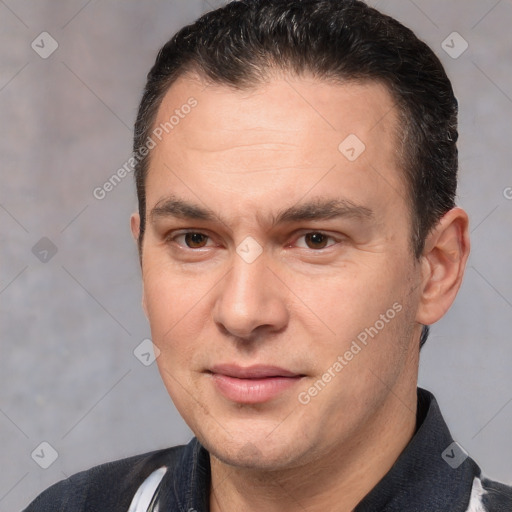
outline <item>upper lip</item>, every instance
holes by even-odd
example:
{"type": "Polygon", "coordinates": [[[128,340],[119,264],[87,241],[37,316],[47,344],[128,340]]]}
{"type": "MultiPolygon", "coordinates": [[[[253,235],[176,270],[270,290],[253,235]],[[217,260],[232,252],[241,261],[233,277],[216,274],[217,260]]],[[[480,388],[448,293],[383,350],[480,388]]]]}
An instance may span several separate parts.
{"type": "Polygon", "coordinates": [[[211,373],[242,379],[253,379],[275,377],[299,377],[301,375],[277,366],[261,365],[255,365],[246,367],[230,364],[221,364],[213,366],[210,370],[211,373]]]}

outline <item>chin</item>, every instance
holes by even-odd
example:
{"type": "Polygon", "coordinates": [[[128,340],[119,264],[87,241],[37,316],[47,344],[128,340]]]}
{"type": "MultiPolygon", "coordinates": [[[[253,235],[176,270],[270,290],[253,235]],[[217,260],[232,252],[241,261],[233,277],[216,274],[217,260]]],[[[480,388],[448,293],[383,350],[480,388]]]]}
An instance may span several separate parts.
{"type": "Polygon", "coordinates": [[[294,467],[299,465],[304,456],[300,447],[295,444],[287,444],[294,436],[287,435],[285,439],[277,435],[272,441],[264,432],[259,438],[252,433],[237,437],[231,437],[226,433],[220,438],[212,439],[211,435],[205,437],[198,433],[197,437],[201,443],[215,458],[228,465],[239,468],[270,471],[294,467]]]}

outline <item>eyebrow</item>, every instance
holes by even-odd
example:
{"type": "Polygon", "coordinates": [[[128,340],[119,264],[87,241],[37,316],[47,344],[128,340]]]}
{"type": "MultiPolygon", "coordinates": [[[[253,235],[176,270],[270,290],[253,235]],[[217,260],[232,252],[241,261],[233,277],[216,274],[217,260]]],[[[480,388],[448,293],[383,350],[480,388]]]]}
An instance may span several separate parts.
{"type": "Polygon", "coordinates": [[[168,197],[158,202],[150,213],[150,217],[151,221],[155,221],[159,217],[175,217],[184,219],[210,221],[216,220],[216,217],[212,211],[192,203],[173,197],[168,197]]]}
{"type": "Polygon", "coordinates": [[[358,205],[349,200],[345,199],[326,200],[318,199],[310,202],[293,206],[282,211],[273,219],[273,224],[277,224],[289,222],[294,222],[312,220],[327,220],[342,217],[347,217],[363,219],[371,219],[375,215],[371,209],[361,205],[358,205]]]}
{"type": "MultiPolygon", "coordinates": [[[[296,205],[280,211],[271,217],[273,225],[303,221],[326,220],[343,217],[354,218],[365,220],[374,218],[374,211],[362,205],[358,205],[347,199],[335,199],[333,200],[315,199],[309,202],[296,205]]],[[[157,218],[173,217],[190,220],[199,220],[212,222],[222,220],[210,210],[196,204],[172,196],[159,201],[150,213],[150,219],[153,223],[157,218]]]]}

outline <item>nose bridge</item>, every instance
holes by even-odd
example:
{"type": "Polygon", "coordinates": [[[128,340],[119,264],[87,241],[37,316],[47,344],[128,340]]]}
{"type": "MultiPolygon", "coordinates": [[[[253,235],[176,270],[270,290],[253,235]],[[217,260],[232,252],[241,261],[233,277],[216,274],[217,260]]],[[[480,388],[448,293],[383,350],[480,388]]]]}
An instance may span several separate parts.
{"type": "Polygon", "coordinates": [[[229,273],[223,293],[223,298],[227,304],[229,304],[233,312],[246,316],[255,316],[264,302],[268,289],[266,290],[265,284],[268,279],[268,270],[266,269],[264,259],[260,256],[256,261],[249,263],[245,261],[236,254],[233,260],[232,271],[229,273]]]}
{"type": "Polygon", "coordinates": [[[287,321],[287,313],[284,298],[273,282],[273,274],[267,267],[265,256],[261,255],[250,263],[238,254],[234,254],[231,270],[225,278],[214,308],[214,320],[232,334],[238,337],[249,338],[258,327],[265,326],[270,330],[280,330],[287,321]]]}

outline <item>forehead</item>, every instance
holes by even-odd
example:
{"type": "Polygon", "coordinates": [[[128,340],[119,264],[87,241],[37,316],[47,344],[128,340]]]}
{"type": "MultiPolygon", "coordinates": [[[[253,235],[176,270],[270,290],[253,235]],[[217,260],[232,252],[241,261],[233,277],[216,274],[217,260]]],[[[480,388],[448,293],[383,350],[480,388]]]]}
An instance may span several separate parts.
{"type": "Polygon", "coordinates": [[[397,111],[390,94],[385,86],[376,82],[358,83],[331,83],[308,77],[282,76],[247,90],[239,90],[220,84],[207,84],[198,77],[186,75],[177,80],[167,92],[159,108],[154,128],[164,127],[161,138],[151,153],[147,186],[148,204],[155,204],[169,192],[176,194],[176,190],[191,199],[194,194],[192,187],[210,201],[218,199],[220,207],[234,206],[242,201],[262,207],[270,205],[264,199],[272,196],[274,202],[293,202],[313,189],[316,195],[329,192],[334,200],[337,191],[345,190],[348,199],[359,204],[372,191],[374,200],[389,201],[392,195],[405,196],[397,163],[397,111]]]}
{"type": "MultiPolygon", "coordinates": [[[[367,130],[387,131],[397,127],[397,109],[388,88],[382,83],[375,81],[358,81],[336,82],[317,79],[311,76],[298,77],[281,73],[268,81],[242,90],[223,84],[206,82],[196,74],[186,74],[177,79],[164,96],[157,114],[155,125],[163,125],[192,98],[197,99],[198,107],[194,112],[204,125],[194,127],[197,136],[205,143],[215,141],[227,134],[233,135],[233,129],[267,129],[276,133],[300,132],[314,136],[323,132],[338,132],[337,136],[358,131],[363,138],[367,130]]],[[[170,135],[179,135],[189,124],[180,116],[181,130],[173,129],[170,135]]]]}

